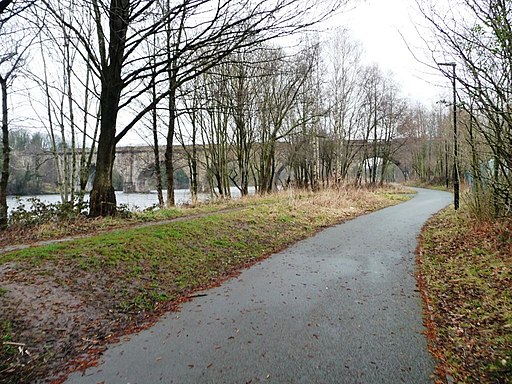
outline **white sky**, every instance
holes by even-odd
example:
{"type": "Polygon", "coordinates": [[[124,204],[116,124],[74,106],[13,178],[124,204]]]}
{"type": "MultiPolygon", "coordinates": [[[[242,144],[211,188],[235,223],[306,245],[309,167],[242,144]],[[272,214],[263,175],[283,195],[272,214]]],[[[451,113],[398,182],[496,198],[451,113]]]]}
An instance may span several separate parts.
{"type": "MultiPolygon", "coordinates": [[[[320,27],[334,28],[341,27],[349,29],[353,38],[362,43],[364,51],[363,58],[369,65],[374,62],[378,63],[383,72],[392,71],[396,80],[401,86],[402,94],[413,102],[419,102],[428,107],[446,97],[447,92],[451,92],[451,86],[447,79],[439,72],[429,68],[415,59],[415,55],[432,64],[430,57],[425,58],[422,52],[422,41],[416,29],[417,24],[424,27],[426,23],[416,8],[416,0],[350,0],[346,10],[339,15],[334,17],[320,27]],[[414,51],[414,56],[409,49],[414,51]]],[[[141,141],[138,135],[131,132],[121,143],[126,145],[141,141]]],[[[329,32],[327,31],[323,38],[329,38],[329,32]]]]}
{"type": "MultiPolygon", "coordinates": [[[[437,70],[433,70],[420,63],[414,58],[400,34],[406,38],[410,46],[419,57],[423,56],[421,52],[422,41],[415,28],[415,24],[425,25],[426,23],[417,10],[415,0],[350,0],[346,11],[334,17],[321,27],[345,27],[350,30],[353,38],[361,42],[365,52],[363,56],[368,63],[377,62],[384,72],[389,70],[393,72],[396,80],[401,84],[403,95],[414,101],[418,101],[428,106],[445,97],[450,91],[450,83],[437,70]]],[[[141,139],[133,132],[120,144],[125,145],[140,143],[141,139]]],[[[422,57],[430,62],[432,59],[422,57]]]]}
{"type": "Polygon", "coordinates": [[[343,26],[350,30],[354,39],[361,42],[365,51],[364,57],[369,63],[377,62],[384,72],[391,70],[402,87],[403,95],[413,100],[421,101],[427,106],[442,98],[440,95],[445,94],[448,84],[441,74],[431,69],[417,61],[407,46],[411,48],[415,55],[432,64],[432,59],[423,55],[422,50],[422,41],[418,34],[415,25],[419,26],[420,30],[427,25],[424,19],[417,10],[415,0],[365,0],[360,2],[353,1],[348,5],[351,9],[334,18],[330,22],[334,27],[343,26]],[[407,45],[400,34],[407,40],[407,45]]]}

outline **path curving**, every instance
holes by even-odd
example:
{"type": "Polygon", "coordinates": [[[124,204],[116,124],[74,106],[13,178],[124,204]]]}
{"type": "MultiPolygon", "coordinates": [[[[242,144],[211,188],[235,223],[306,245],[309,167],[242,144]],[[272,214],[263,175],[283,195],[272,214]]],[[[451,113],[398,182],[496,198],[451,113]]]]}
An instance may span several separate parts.
{"type": "Polygon", "coordinates": [[[239,276],[183,305],[180,313],[170,313],[154,326],[108,348],[98,366],[70,375],[68,383],[387,383],[430,383],[435,366],[423,335],[421,299],[415,289],[414,269],[415,265],[414,251],[420,229],[429,216],[449,204],[451,195],[445,192],[418,189],[418,195],[408,202],[373,213],[327,229],[277,254],[245,271],[239,276]]]}

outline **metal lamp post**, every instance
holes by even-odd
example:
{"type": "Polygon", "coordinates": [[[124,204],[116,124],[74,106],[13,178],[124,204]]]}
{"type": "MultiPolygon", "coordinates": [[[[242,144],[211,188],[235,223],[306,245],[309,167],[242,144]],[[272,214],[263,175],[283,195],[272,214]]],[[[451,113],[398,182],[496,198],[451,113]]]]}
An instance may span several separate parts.
{"type": "Polygon", "coordinates": [[[459,185],[458,162],[458,154],[457,129],[456,98],[456,74],[455,69],[457,64],[453,62],[448,63],[436,63],[440,66],[448,66],[452,67],[452,75],[453,97],[453,122],[454,144],[454,160],[453,164],[454,192],[454,207],[456,211],[459,207],[459,185]]]}

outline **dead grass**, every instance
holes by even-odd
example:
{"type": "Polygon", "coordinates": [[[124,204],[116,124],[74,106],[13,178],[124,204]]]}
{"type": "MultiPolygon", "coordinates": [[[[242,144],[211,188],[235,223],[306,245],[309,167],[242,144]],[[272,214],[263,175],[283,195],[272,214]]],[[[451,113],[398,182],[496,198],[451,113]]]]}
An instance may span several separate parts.
{"type": "MultiPolygon", "coordinates": [[[[308,201],[314,193],[306,191],[290,189],[281,192],[264,196],[252,195],[237,199],[223,199],[213,200],[207,203],[200,203],[195,206],[188,206],[138,212],[133,212],[116,217],[90,218],[83,216],[74,217],[67,220],[48,220],[41,224],[32,226],[12,224],[7,230],[3,231],[0,240],[0,248],[21,244],[30,244],[43,241],[108,232],[116,229],[136,227],[145,223],[156,223],[186,217],[191,217],[221,211],[265,204],[273,204],[277,201],[308,201]]],[[[397,184],[391,184],[378,188],[356,187],[349,185],[344,185],[333,188],[327,188],[315,193],[316,202],[313,208],[331,208],[335,214],[339,210],[350,210],[350,206],[356,206],[357,203],[371,205],[375,196],[383,197],[388,200],[393,199],[403,200],[403,196],[415,192],[397,184]]]]}
{"type": "Polygon", "coordinates": [[[419,279],[427,309],[427,320],[432,352],[440,361],[439,372],[441,382],[452,381],[459,383],[512,383],[512,278],[512,218],[495,221],[476,221],[463,211],[457,214],[453,209],[447,209],[430,220],[424,228],[419,256],[419,279]]]}

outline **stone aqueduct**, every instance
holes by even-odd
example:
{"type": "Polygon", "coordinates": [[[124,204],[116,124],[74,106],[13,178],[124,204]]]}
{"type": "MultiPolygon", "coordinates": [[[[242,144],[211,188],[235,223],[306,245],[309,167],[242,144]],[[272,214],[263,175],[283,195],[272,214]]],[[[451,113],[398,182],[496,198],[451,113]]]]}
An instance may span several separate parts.
{"type": "MultiPolygon", "coordinates": [[[[155,188],[156,184],[154,166],[155,163],[153,147],[147,146],[128,146],[116,148],[116,154],[114,166],[114,170],[123,177],[123,191],[126,193],[134,192],[139,193],[146,193],[155,188]]],[[[190,178],[186,151],[181,145],[173,147],[173,160],[175,172],[181,170],[190,178]]],[[[199,146],[198,151],[198,184],[199,190],[207,191],[209,187],[208,182],[207,171],[205,165],[204,151],[199,146]]],[[[285,154],[282,152],[276,154],[276,175],[286,174],[285,154]]],[[[164,172],[165,147],[159,147],[160,164],[164,172]]],[[[92,188],[92,176],[89,181],[92,188]]],[[[277,186],[280,180],[276,180],[277,186]]]]}
{"type": "MultiPolygon", "coordinates": [[[[149,191],[154,188],[155,181],[154,170],[154,152],[152,147],[148,146],[125,146],[127,147],[117,147],[114,168],[123,178],[123,188],[124,192],[133,192],[144,193],[149,191]]],[[[407,178],[409,173],[408,164],[410,164],[410,149],[406,142],[402,140],[397,140],[392,144],[395,146],[391,160],[400,170],[403,178],[407,178]]],[[[289,170],[285,160],[286,160],[287,145],[280,145],[276,155],[276,185],[284,181],[282,175],[287,175],[289,170]]],[[[181,146],[174,146],[174,164],[175,170],[183,170],[188,178],[189,174],[186,151],[181,146]]],[[[208,187],[207,176],[207,171],[204,166],[204,156],[203,152],[199,150],[199,164],[198,168],[199,178],[199,188],[206,191],[208,187]]],[[[160,154],[160,161],[163,170],[165,148],[161,147],[159,152],[160,154]]],[[[356,142],[352,143],[357,147],[362,147],[362,143],[356,142]]],[[[361,155],[360,154],[357,161],[362,161],[361,155]]]]}
{"type": "MultiPolygon", "coordinates": [[[[151,146],[125,146],[116,148],[116,156],[113,170],[122,177],[124,192],[135,192],[144,193],[156,188],[154,165],[154,152],[151,146]]],[[[408,167],[411,163],[410,142],[394,141],[393,157],[391,161],[401,170],[397,172],[402,174],[401,178],[408,176],[408,167]]],[[[280,143],[276,150],[276,174],[275,187],[284,182],[290,171],[286,161],[290,148],[288,144],[280,143]]],[[[18,153],[17,155],[24,167],[37,169],[37,163],[49,163],[53,162],[51,153],[43,153],[36,156],[34,153],[18,153]]],[[[181,170],[189,177],[187,154],[181,145],[175,145],[174,150],[174,165],[175,171],[181,170]]],[[[207,171],[204,165],[204,152],[199,148],[198,153],[198,182],[200,190],[208,191],[208,184],[207,171]]],[[[95,166],[93,158],[92,170],[87,189],[92,188],[92,182],[95,166]]],[[[160,161],[163,170],[165,148],[161,147],[160,152],[160,161]]],[[[360,163],[363,159],[360,152],[355,161],[360,163]]],[[[362,143],[352,142],[354,146],[362,148],[362,143]]],[[[293,172],[291,177],[293,181],[293,172]]]]}
{"type": "MultiPolygon", "coordinates": [[[[153,147],[147,146],[129,146],[125,147],[117,147],[114,168],[123,178],[123,191],[127,193],[133,192],[144,193],[149,192],[155,178],[155,157],[153,147]]],[[[174,146],[174,165],[175,171],[182,169],[188,175],[188,166],[186,154],[181,146],[174,146]]],[[[159,148],[160,162],[162,166],[162,170],[164,170],[164,161],[165,147],[159,148]]],[[[204,183],[206,179],[206,175],[205,170],[200,170],[199,180],[204,183]]]]}

